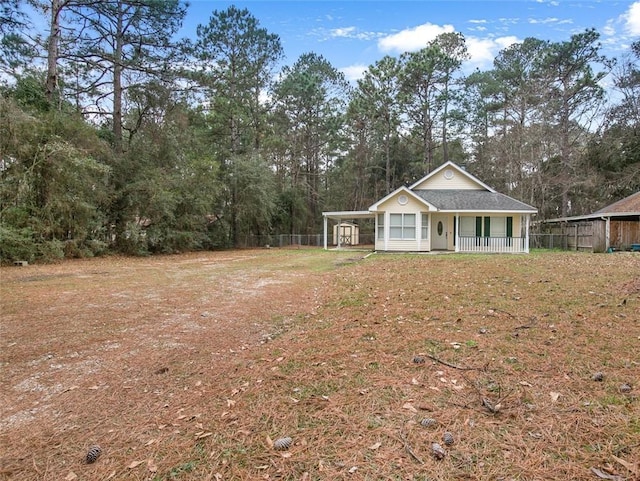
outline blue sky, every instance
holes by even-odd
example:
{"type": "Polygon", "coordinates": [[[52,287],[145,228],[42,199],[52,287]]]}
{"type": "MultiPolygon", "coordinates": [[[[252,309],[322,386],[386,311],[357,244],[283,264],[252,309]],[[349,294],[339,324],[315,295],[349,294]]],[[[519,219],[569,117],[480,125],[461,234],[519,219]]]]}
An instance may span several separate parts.
{"type": "Polygon", "coordinates": [[[233,5],[239,8],[247,8],[269,32],[279,35],[286,55],[285,64],[293,64],[300,55],[307,52],[314,52],[322,55],[351,80],[357,79],[364,69],[386,55],[396,56],[403,52],[417,50],[442,32],[457,31],[465,36],[471,59],[463,66],[466,71],[491,68],[492,60],[501,49],[530,37],[554,41],[566,41],[573,34],[594,27],[600,34],[605,54],[617,57],[626,52],[632,41],[640,40],[640,0],[456,0],[344,1],[330,0],[318,1],[286,0],[282,1],[258,0],[232,2],[219,0],[190,0],[190,7],[180,35],[194,38],[197,24],[207,24],[213,10],[224,10],[233,5]]]}

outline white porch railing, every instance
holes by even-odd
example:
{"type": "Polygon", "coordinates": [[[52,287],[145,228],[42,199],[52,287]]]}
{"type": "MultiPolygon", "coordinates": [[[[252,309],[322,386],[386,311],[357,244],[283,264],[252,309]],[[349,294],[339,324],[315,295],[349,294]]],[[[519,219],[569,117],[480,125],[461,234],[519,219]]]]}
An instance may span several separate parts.
{"type": "Polygon", "coordinates": [[[495,253],[524,253],[528,252],[527,239],[523,237],[461,237],[458,238],[459,242],[459,252],[495,253]]]}

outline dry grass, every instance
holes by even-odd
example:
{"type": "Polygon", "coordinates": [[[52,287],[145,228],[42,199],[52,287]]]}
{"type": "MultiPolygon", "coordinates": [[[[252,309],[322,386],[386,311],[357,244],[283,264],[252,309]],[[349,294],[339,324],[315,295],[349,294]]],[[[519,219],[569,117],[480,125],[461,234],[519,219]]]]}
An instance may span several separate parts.
{"type": "Polygon", "coordinates": [[[533,253],[527,256],[475,256],[373,255],[363,260],[360,254],[300,249],[225,252],[138,259],[107,258],[45,266],[1,268],[0,479],[33,480],[244,480],[267,479],[300,480],[539,480],[640,479],[640,255],[632,254],[533,253]],[[441,461],[432,455],[430,446],[449,430],[456,440],[441,461]],[[97,443],[103,451],[95,464],[83,463],[87,449],[97,443]],[[286,435],[294,439],[287,451],[273,450],[272,442],[286,435]],[[439,421],[433,428],[419,424],[427,416],[439,421]],[[595,372],[603,372],[602,382],[591,379],[595,372]],[[631,385],[631,392],[619,391],[624,383],[631,385]]]}

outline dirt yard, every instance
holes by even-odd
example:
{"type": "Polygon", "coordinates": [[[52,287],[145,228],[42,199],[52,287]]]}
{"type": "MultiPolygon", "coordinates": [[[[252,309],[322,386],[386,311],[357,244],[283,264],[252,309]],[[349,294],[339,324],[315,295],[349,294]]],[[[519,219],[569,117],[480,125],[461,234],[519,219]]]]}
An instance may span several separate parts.
{"type": "Polygon", "coordinates": [[[0,267],[0,479],[21,480],[495,480],[640,480],[640,254],[535,253],[525,256],[389,255],[298,249],[268,249],[142,258],[106,258],[71,261],[51,266],[0,267]],[[85,462],[91,446],[101,446],[96,462],[85,462]]]}

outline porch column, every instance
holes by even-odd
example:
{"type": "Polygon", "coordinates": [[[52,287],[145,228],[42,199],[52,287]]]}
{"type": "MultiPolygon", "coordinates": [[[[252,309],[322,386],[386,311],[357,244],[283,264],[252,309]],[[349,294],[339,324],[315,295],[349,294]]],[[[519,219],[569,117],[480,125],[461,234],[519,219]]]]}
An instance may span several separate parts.
{"type": "Polygon", "coordinates": [[[341,230],[342,218],[339,217],[338,219],[337,238],[337,249],[339,250],[341,247],[341,230]]]}
{"type": "Polygon", "coordinates": [[[323,229],[324,235],[324,250],[327,250],[328,247],[327,242],[327,226],[328,220],[326,216],[324,216],[323,223],[324,231],[323,229]]]}
{"type": "Polygon", "coordinates": [[[530,220],[530,216],[528,213],[526,216],[525,223],[526,227],[525,228],[525,246],[524,244],[525,253],[529,253],[529,236],[530,220]]]}
{"type": "Polygon", "coordinates": [[[454,218],[455,220],[455,231],[456,233],[454,243],[455,241],[455,252],[459,252],[460,250],[460,242],[459,238],[460,226],[460,217],[459,213],[456,213],[454,218]]]}
{"type": "Polygon", "coordinates": [[[605,247],[605,251],[606,253],[611,245],[610,242],[610,223],[611,217],[606,217],[606,227],[605,225],[606,233],[605,247]]]}

